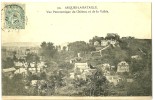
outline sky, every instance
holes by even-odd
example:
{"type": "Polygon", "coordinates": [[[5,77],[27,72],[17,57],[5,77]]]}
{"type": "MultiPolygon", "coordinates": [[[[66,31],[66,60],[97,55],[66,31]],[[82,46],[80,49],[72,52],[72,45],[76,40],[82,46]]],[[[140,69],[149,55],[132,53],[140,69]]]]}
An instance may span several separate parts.
{"type": "Polygon", "coordinates": [[[10,30],[6,29],[2,30],[2,43],[9,42],[41,42],[45,41],[48,42],[52,42],[55,44],[61,44],[67,42],[81,41],[85,41],[88,42],[92,37],[96,36],[100,36],[105,37],[107,33],[116,33],[122,37],[127,36],[132,36],[136,38],[145,39],[151,39],[151,3],[118,3],[92,3],[69,3],[65,2],[67,3],[25,3],[25,4],[26,25],[25,29],[19,30],[10,30]],[[61,7],[61,11],[67,10],[63,8],[66,6],[97,6],[98,10],[107,10],[109,13],[75,13],[76,14],[70,13],[69,14],[63,13],[56,13],[58,14],[51,13],[47,13],[47,11],[50,11],[57,10],[57,7],[61,7]]]}

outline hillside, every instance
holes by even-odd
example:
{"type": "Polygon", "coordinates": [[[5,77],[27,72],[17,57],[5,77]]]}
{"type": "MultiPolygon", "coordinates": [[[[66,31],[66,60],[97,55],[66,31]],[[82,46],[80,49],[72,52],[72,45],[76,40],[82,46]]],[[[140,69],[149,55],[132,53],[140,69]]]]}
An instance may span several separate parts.
{"type": "MultiPolygon", "coordinates": [[[[112,39],[106,40],[98,40],[95,45],[93,44],[87,43],[83,41],[76,41],[69,44],[68,49],[64,49],[59,51],[53,43],[47,42],[42,43],[38,54],[29,54],[26,58],[25,63],[29,63],[38,62],[37,58],[42,57],[41,62],[45,62],[47,66],[43,73],[35,73],[35,75],[28,74],[26,78],[21,75],[22,80],[26,80],[30,83],[32,80],[41,79],[47,82],[49,87],[45,87],[40,90],[49,90],[40,95],[68,96],[132,96],[150,96],[152,93],[152,83],[151,85],[152,79],[152,44],[151,46],[152,40],[150,39],[137,39],[131,38],[133,39],[127,39],[111,40],[112,39]],[[129,70],[124,72],[118,72],[118,66],[120,62],[125,62],[129,70]],[[88,66],[86,70],[85,68],[83,70],[75,71],[75,63],[85,65],[83,66],[88,66]],[[105,66],[109,66],[109,69],[105,69],[104,70],[105,66]],[[102,41],[106,44],[103,46],[102,41]],[[90,73],[94,71],[94,75],[90,73]],[[74,78],[73,76],[74,73],[74,78]]],[[[7,68],[14,65],[15,56],[14,54],[14,58],[9,58],[2,60],[2,68],[7,68]]],[[[36,46],[36,43],[8,43],[3,46],[8,46],[12,48],[12,46],[27,46],[26,48],[30,46],[36,46]]],[[[31,95],[38,95],[35,88],[29,84],[28,84],[22,83],[20,87],[29,86],[29,90],[31,91],[31,95]]],[[[8,87],[13,90],[15,89],[9,85],[11,84],[5,84],[6,81],[8,81],[4,75],[7,75],[4,73],[3,77],[7,80],[3,81],[4,86],[8,87]]],[[[11,92],[8,90],[2,94],[13,93],[18,95],[21,93],[11,92]]],[[[27,92],[20,92],[25,94],[23,95],[28,95],[27,92]]],[[[10,79],[10,83],[12,81],[15,83],[14,79],[10,79]]],[[[24,89],[20,88],[20,91],[26,90],[24,89]]],[[[15,74],[14,78],[18,78],[15,74]]],[[[29,51],[33,50],[31,47],[29,51]]],[[[21,49],[20,47],[15,50],[21,49]]],[[[7,51],[10,53],[12,51],[7,51]]],[[[5,50],[2,51],[5,53],[5,50]]],[[[95,42],[96,40],[92,41],[95,42]]]]}

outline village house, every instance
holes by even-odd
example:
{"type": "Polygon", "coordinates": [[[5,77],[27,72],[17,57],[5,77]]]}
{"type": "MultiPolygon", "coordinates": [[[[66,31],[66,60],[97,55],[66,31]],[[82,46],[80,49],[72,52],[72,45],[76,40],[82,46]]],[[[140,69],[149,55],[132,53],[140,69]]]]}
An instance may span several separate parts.
{"type": "Polygon", "coordinates": [[[27,62],[23,62],[17,61],[18,62],[14,62],[15,68],[27,68],[28,66],[27,62]]]}
{"type": "Polygon", "coordinates": [[[116,40],[108,40],[110,44],[114,45],[118,42],[116,40]]]}
{"type": "Polygon", "coordinates": [[[131,59],[140,60],[142,59],[141,56],[137,55],[133,55],[132,57],[131,55],[131,59]]]}
{"type": "Polygon", "coordinates": [[[84,70],[89,69],[88,64],[89,63],[75,63],[74,70],[75,73],[78,69],[81,73],[84,72],[84,70]]]}
{"type": "Polygon", "coordinates": [[[29,69],[28,67],[28,71],[32,73],[33,74],[35,74],[40,73],[44,71],[43,68],[34,67],[30,67],[29,69]]]}
{"type": "Polygon", "coordinates": [[[116,86],[122,79],[122,78],[116,75],[112,76],[114,75],[107,75],[106,78],[109,82],[114,84],[116,86]]]}
{"type": "Polygon", "coordinates": [[[111,68],[110,64],[106,63],[105,63],[103,64],[102,65],[102,70],[110,70],[111,68]]]}
{"type": "Polygon", "coordinates": [[[94,44],[94,46],[100,46],[100,43],[97,41],[95,41],[94,44]]]}
{"type": "Polygon", "coordinates": [[[13,67],[10,68],[2,69],[2,74],[3,72],[4,76],[6,76],[10,78],[12,78],[14,74],[14,72],[17,70],[13,67]]]}
{"type": "Polygon", "coordinates": [[[35,67],[35,62],[31,62],[33,63],[30,63],[30,67],[35,67]]]}
{"type": "Polygon", "coordinates": [[[37,73],[37,69],[35,68],[30,67],[29,69],[28,67],[28,71],[32,73],[32,74],[36,74],[37,73]]]}
{"type": "Polygon", "coordinates": [[[120,61],[122,62],[118,63],[117,68],[117,72],[129,72],[129,64],[125,61],[120,61]]]}
{"type": "Polygon", "coordinates": [[[46,71],[47,65],[45,65],[45,62],[42,62],[35,64],[35,62],[33,62],[29,64],[31,65],[26,69],[29,71],[33,74],[44,72],[46,71]]]}
{"type": "Polygon", "coordinates": [[[22,62],[18,61],[16,62],[14,62],[14,64],[16,67],[20,67],[24,65],[22,62]]]}
{"type": "Polygon", "coordinates": [[[41,61],[40,63],[37,63],[37,67],[40,68],[47,68],[47,64],[46,66],[45,62],[41,61]]]}
{"type": "Polygon", "coordinates": [[[39,48],[37,47],[33,47],[31,48],[27,49],[29,48],[25,49],[25,53],[26,55],[32,53],[38,54],[39,52],[39,48]]]}
{"type": "Polygon", "coordinates": [[[109,43],[107,40],[101,40],[101,46],[107,46],[109,43]]]}
{"type": "Polygon", "coordinates": [[[94,75],[96,71],[96,69],[91,69],[88,64],[89,63],[75,63],[74,72],[72,73],[70,73],[70,78],[73,79],[77,79],[75,78],[86,80],[87,76],[94,75]]]}
{"type": "Polygon", "coordinates": [[[129,83],[132,83],[134,80],[131,78],[129,78],[125,80],[129,83]]]}
{"type": "Polygon", "coordinates": [[[119,42],[113,39],[109,40],[101,40],[101,46],[106,46],[110,44],[114,47],[119,46],[119,42]]]}
{"type": "Polygon", "coordinates": [[[31,86],[36,87],[37,85],[38,80],[32,80],[30,84],[31,86]]]}
{"type": "Polygon", "coordinates": [[[27,71],[26,68],[21,68],[17,69],[14,73],[15,74],[22,74],[23,76],[27,75],[27,71]]]}

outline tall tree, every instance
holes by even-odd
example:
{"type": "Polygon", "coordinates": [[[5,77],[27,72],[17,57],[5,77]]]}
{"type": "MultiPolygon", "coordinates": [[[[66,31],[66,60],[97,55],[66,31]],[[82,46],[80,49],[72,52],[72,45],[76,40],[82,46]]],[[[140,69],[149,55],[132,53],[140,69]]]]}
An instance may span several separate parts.
{"type": "Polygon", "coordinates": [[[53,43],[51,42],[45,43],[47,42],[42,42],[41,47],[41,55],[48,59],[53,58],[53,57],[57,50],[53,43]]]}
{"type": "Polygon", "coordinates": [[[95,49],[95,47],[91,45],[90,45],[83,41],[78,41],[71,43],[67,46],[69,46],[69,50],[74,52],[75,54],[80,53],[86,53],[90,51],[94,51],[95,49]]]}
{"type": "Polygon", "coordinates": [[[119,41],[120,40],[120,36],[116,33],[107,33],[107,36],[104,38],[109,40],[112,39],[119,41]]]}

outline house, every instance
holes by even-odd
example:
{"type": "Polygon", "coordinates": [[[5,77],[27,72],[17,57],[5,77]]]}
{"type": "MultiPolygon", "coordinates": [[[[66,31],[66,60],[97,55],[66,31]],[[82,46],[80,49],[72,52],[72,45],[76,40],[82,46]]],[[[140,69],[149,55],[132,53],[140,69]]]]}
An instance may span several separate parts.
{"type": "Polygon", "coordinates": [[[109,43],[113,45],[114,45],[118,42],[115,40],[109,40],[109,43]]]}
{"type": "Polygon", "coordinates": [[[137,55],[133,55],[135,56],[131,56],[131,59],[140,60],[142,59],[141,56],[137,55]]]}
{"type": "Polygon", "coordinates": [[[101,40],[101,46],[107,46],[109,43],[107,40],[101,40]]]}
{"type": "Polygon", "coordinates": [[[36,64],[37,63],[33,62],[31,64],[30,62],[30,67],[27,68],[27,70],[34,74],[42,72],[46,70],[47,66],[46,64],[45,66],[45,62],[41,62],[36,64]]]}
{"type": "Polygon", "coordinates": [[[95,41],[94,44],[94,46],[100,46],[100,43],[97,41],[95,41]]]}
{"type": "Polygon", "coordinates": [[[39,73],[45,71],[44,68],[34,67],[29,67],[28,70],[29,71],[33,74],[39,73]]]}
{"type": "Polygon", "coordinates": [[[129,78],[125,80],[129,83],[132,83],[134,80],[131,78],[129,78]]]}
{"type": "Polygon", "coordinates": [[[48,66],[44,63],[46,62],[41,61],[43,62],[38,63],[37,66],[39,68],[46,68],[48,66]]]}
{"type": "Polygon", "coordinates": [[[38,89],[40,89],[44,87],[48,88],[47,87],[47,82],[44,80],[31,80],[31,81],[30,85],[34,87],[38,87],[38,89]]]}
{"type": "Polygon", "coordinates": [[[81,73],[84,72],[84,70],[89,69],[88,63],[75,63],[74,70],[75,73],[78,69],[81,73]]]}
{"type": "Polygon", "coordinates": [[[17,61],[19,62],[14,62],[15,66],[15,67],[19,68],[23,67],[22,68],[24,67],[27,68],[28,66],[27,62],[21,62],[17,61]]]}
{"type": "Polygon", "coordinates": [[[2,69],[2,71],[3,73],[12,72],[16,70],[14,67],[12,67],[10,68],[2,69]]]}
{"type": "Polygon", "coordinates": [[[23,75],[27,74],[27,72],[26,68],[20,68],[18,69],[13,73],[18,74],[23,74],[23,75]]]}
{"type": "Polygon", "coordinates": [[[30,86],[35,86],[33,87],[37,86],[38,82],[38,80],[32,80],[30,84],[32,85],[30,86]]]}
{"type": "Polygon", "coordinates": [[[31,68],[28,68],[28,72],[29,71],[33,74],[35,74],[37,71],[38,73],[37,68],[33,67],[34,68],[29,67],[31,68]]]}
{"type": "Polygon", "coordinates": [[[93,75],[97,72],[96,69],[91,69],[88,65],[88,63],[75,63],[74,73],[70,73],[70,78],[75,79],[75,78],[80,79],[82,79],[86,81],[87,77],[93,75]]]}
{"type": "Polygon", "coordinates": [[[31,67],[35,67],[35,62],[33,62],[31,63],[30,64],[31,67]]]}
{"type": "Polygon", "coordinates": [[[2,69],[2,73],[6,76],[10,77],[10,78],[15,74],[13,73],[17,70],[13,67],[10,68],[2,69]]]}
{"type": "Polygon", "coordinates": [[[117,68],[117,72],[129,72],[129,64],[125,61],[120,61],[122,62],[118,63],[117,68]]]}
{"type": "Polygon", "coordinates": [[[115,86],[122,80],[119,76],[115,75],[116,76],[111,75],[107,75],[106,78],[109,82],[114,84],[115,86]]]}
{"type": "Polygon", "coordinates": [[[106,63],[105,63],[103,64],[102,65],[102,70],[110,70],[111,68],[110,64],[106,63]]]}
{"type": "Polygon", "coordinates": [[[16,62],[14,62],[14,63],[16,67],[20,67],[23,66],[23,63],[18,61],[16,62]]]}

